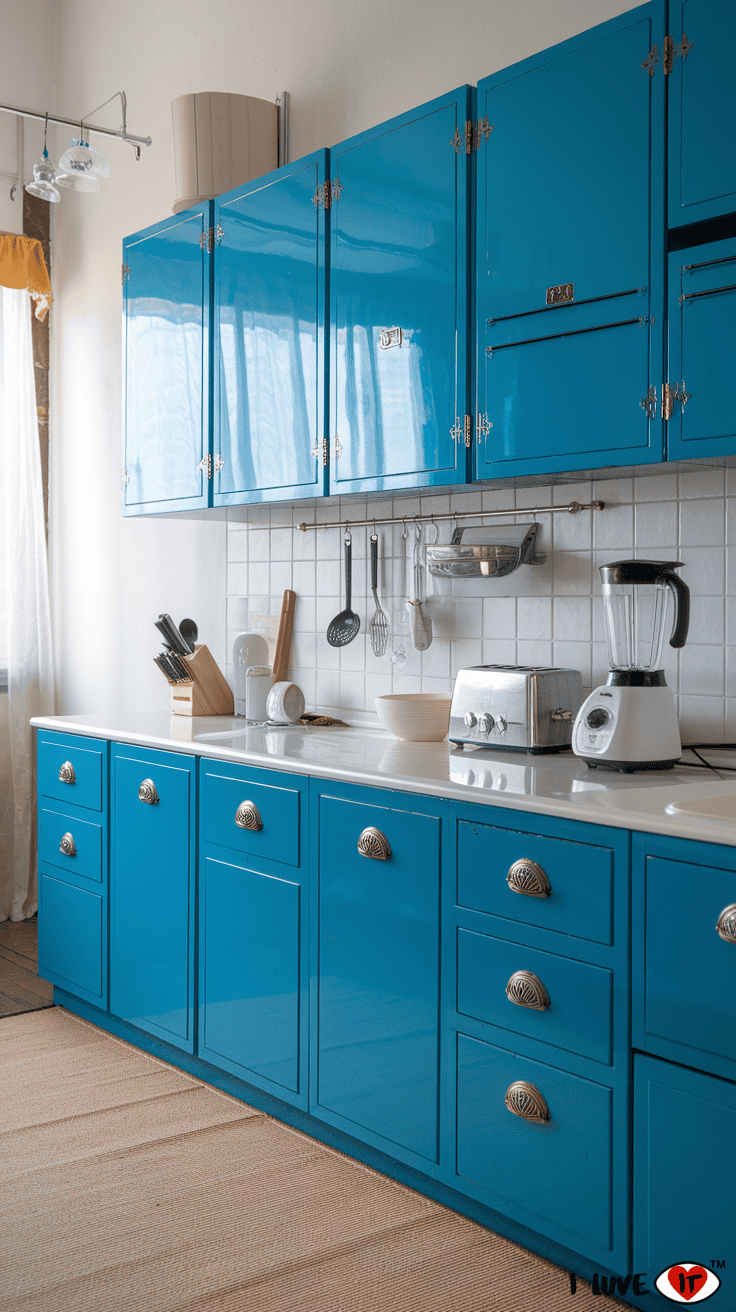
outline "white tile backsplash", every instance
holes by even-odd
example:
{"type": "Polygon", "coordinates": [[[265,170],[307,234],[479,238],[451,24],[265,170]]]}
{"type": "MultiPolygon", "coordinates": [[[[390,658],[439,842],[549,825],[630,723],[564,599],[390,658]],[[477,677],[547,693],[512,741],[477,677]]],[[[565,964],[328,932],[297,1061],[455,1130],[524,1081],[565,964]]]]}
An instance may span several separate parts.
{"type": "MultiPolygon", "coordinates": [[[[458,668],[477,663],[558,664],[580,669],[586,690],[604,680],[608,671],[598,566],[632,555],[684,561],[682,575],[692,593],[691,639],[681,654],[665,648],[665,673],[677,699],[684,741],[736,739],[736,474],[699,467],[686,473],[653,475],[644,468],[635,477],[541,487],[450,489],[367,501],[349,498],[234,509],[229,512],[227,643],[247,626],[247,612],[278,614],[284,587],[293,587],[297,596],[290,676],[304,689],[308,708],[373,709],[375,696],[388,693],[450,690],[458,668]],[[406,600],[412,584],[413,514],[444,514],[479,509],[509,512],[507,522],[529,522],[528,508],[594,499],[607,503],[603,512],[539,513],[538,551],[546,553],[546,564],[522,567],[502,580],[440,580],[424,574],[427,614],[432,618],[433,643],[423,654],[412,649],[406,600]],[[361,617],[361,634],[347,649],[330,648],[324,637],[328,623],[345,605],[342,530],[299,531],[299,523],[363,519],[375,513],[377,519],[392,516],[394,523],[376,526],[380,541],[379,597],[393,630],[386,655],[374,657],[368,632],[374,609],[367,556],[371,527],[353,529],[353,607],[361,617]],[[408,538],[401,536],[406,515],[408,538]]],[[[437,525],[441,541],[448,542],[453,525],[447,521],[437,525]]]]}

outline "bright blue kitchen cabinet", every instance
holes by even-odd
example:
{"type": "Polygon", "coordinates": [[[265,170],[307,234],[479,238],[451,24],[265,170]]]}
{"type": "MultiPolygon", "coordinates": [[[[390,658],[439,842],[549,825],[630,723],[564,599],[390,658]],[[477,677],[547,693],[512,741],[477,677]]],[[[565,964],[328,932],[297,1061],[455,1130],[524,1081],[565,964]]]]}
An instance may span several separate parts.
{"type": "Polygon", "coordinates": [[[313,944],[313,1024],[310,1108],[315,1116],[430,1173],[439,1160],[440,1089],[439,930],[442,836],[447,806],[442,800],[411,797],[379,789],[319,786],[314,780],[312,812],[316,934],[313,944]]]}
{"type": "Polygon", "coordinates": [[[736,7],[731,0],[670,0],[669,19],[671,73],[667,77],[669,94],[668,117],[668,219],[670,228],[700,221],[736,211],[736,141],[734,135],[736,97],[734,93],[733,50],[736,43],[736,7]]]}
{"type": "Polygon", "coordinates": [[[636,1053],[634,1063],[634,1219],[633,1270],[648,1273],[647,1285],[651,1290],[659,1273],[676,1264],[698,1264],[723,1281],[708,1306],[730,1312],[736,1305],[736,1243],[733,1220],[736,1203],[736,1181],[733,1164],[733,1146],[736,1135],[736,1085],[660,1059],[636,1053]]]}
{"type": "Polygon", "coordinates": [[[664,3],[655,0],[479,82],[477,116],[493,130],[478,154],[476,324],[478,437],[475,472],[478,479],[656,462],[663,460],[663,422],[648,393],[661,379],[664,294],[664,78],[650,77],[644,65],[653,45],[663,48],[664,3]]]}
{"type": "Polygon", "coordinates": [[[208,252],[212,202],[205,202],[125,239],[123,247],[124,436],[123,463],[123,514],[132,515],[206,507],[210,502],[208,463],[210,456],[210,308],[211,257],[208,252]]]}
{"type": "Polygon", "coordinates": [[[110,1013],[190,1053],[194,1051],[194,998],[196,778],[196,757],[113,743],[111,761],[110,980],[110,1013]]]}
{"type": "Polygon", "coordinates": [[[214,298],[214,502],[217,506],[320,496],[326,489],[326,466],[322,460],[325,433],[324,372],[325,209],[319,202],[327,181],[328,152],[321,150],[221,196],[215,201],[214,298]]]}
{"type": "Polygon", "coordinates": [[[468,334],[468,204],[471,155],[466,152],[465,129],[472,117],[473,91],[466,85],[330,149],[330,252],[331,349],[330,487],[332,493],[363,492],[466,482],[467,466],[464,417],[467,410],[468,334]]]}
{"type": "Polygon", "coordinates": [[[199,1055],[212,1064],[296,1106],[307,1108],[308,1056],[308,955],[309,909],[306,838],[308,781],[303,777],[204,760],[200,772],[199,960],[199,1055]]]}
{"type": "Polygon", "coordinates": [[[671,252],[669,256],[669,376],[674,395],[668,427],[668,455],[670,459],[730,455],[736,448],[736,418],[732,390],[725,381],[731,377],[736,349],[736,237],[671,252]]]}

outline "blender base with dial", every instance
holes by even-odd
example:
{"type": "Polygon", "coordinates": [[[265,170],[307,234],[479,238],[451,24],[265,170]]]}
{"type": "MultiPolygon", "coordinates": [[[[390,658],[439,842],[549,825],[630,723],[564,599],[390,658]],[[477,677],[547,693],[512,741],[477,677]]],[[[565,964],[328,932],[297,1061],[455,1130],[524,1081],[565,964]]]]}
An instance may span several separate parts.
{"type": "Polygon", "coordinates": [[[682,751],[677,714],[672,689],[666,684],[664,671],[611,671],[607,684],[594,690],[582,705],[573,725],[572,750],[591,767],[627,772],[670,768],[679,761],[682,751]]]}

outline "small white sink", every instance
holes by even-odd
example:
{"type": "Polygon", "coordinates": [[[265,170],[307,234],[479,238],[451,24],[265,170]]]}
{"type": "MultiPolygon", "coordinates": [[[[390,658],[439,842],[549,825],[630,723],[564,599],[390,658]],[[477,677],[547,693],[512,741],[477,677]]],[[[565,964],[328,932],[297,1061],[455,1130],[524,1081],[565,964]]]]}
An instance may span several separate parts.
{"type": "Polygon", "coordinates": [[[707,819],[722,823],[736,824],[736,790],[729,792],[710,797],[678,802],[672,802],[666,806],[666,813],[673,815],[685,815],[707,819]]]}

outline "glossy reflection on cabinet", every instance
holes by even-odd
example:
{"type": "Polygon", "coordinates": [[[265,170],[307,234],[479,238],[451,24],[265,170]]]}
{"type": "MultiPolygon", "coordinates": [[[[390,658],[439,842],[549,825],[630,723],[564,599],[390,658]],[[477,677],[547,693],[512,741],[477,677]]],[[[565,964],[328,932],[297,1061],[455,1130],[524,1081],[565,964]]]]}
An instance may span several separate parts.
{"type": "Polygon", "coordinates": [[[342,493],[465,482],[467,460],[462,418],[466,412],[467,324],[467,280],[466,257],[469,160],[464,141],[465,122],[470,119],[473,92],[463,87],[335,147],[330,151],[332,180],[330,292],[331,298],[331,490],[342,493]],[[459,415],[459,432],[452,436],[459,415]]]}
{"type": "Polygon", "coordinates": [[[126,239],[123,244],[124,278],[123,284],[125,409],[123,468],[123,514],[134,514],[198,508],[208,506],[208,479],[202,463],[209,450],[209,338],[210,256],[202,239],[210,225],[211,203],[207,202],[126,239]]]}
{"type": "Polygon", "coordinates": [[[215,364],[214,505],[224,505],[322,495],[325,489],[325,467],[322,461],[324,413],[324,352],[325,211],[316,201],[326,179],[327,151],[321,150],[219,198],[215,203],[215,364]]]}
{"type": "Polygon", "coordinates": [[[663,319],[664,201],[662,164],[650,170],[650,160],[662,161],[664,149],[664,78],[649,77],[642,65],[654,43],[662,44],[664,6],[656,0],[478,83],[478,112],[493,128],[487,147],[478,152],[477,227],[477,296],[478,410],[492,426],[478,444],[476,476],[482,478],[662,460],[662,420],[641,408],[651,382],[660,379],[663,319]]]}

